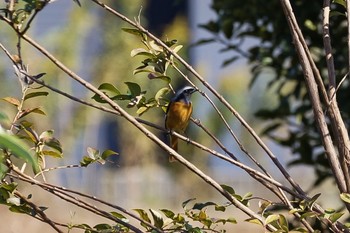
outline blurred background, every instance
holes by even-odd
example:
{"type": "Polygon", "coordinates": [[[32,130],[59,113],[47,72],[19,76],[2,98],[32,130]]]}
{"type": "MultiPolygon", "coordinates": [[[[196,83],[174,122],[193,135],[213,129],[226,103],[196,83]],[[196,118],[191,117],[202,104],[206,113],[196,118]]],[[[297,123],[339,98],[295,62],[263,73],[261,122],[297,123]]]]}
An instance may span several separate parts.
{"type": "MultiPolygon", "coordinates": [[[[168,162],[168,156],[136,129],[124,120],[100,111],[77,104],[53,92],[46,98],[39,98],[30,104],[42,106],[47,116],[36,115],[31,118],[38,133],[52,128],[63,146],[64,152],[64,159],[47,158],[47,168],[78,163],[86,153],[87,146],[101,150],[112,149],[120,154],[105,165],[94,164],[85,169],[76,168],[57,170],[46,174],[46,181],[92,195],[128,209],[141,208],[158,210],[166,208],[182,212],[181,203],[190,198],[197,198],[197,202],[206,201],[225,203],[225,199],[180,164],[168,162]]],[[[133,70],[140,65],[140,59],[130,57],[130,50],[143,46],[137,37],[133,37],[121,30],[126,24],[89,1],[81,1],[83,7],[79,7],[70,0],[56,0],[40,12],[29,32],[31,36],[71,69],[96,86],[106,82],[112,83],[124,92],[128,89],[124,82],[136,82],[152,96],[157,90],[166,85],[160,81],[149,80],[143,73],[133,76],[133,70]]],[[[273,92],[265,92],[265,87],[271,79],[268,72],[249,88],[252,75],[246,59],[242,58],[223,68],[222,63],[232,55],[218,52],[222,47],[218,44],[194,45],[198,40],[209,37],[210,33],[197,26],[217,17],[210,7],[211,0],[174,1],[170,0],[128,0],[110,1],[105,2],[131,19],[141,14],[141,22],[151,32],[163,39],[177,39],[179,43],[185,46],[180,53],[202,76],[222,94],[258,133],[265,125],[264,121],[257,119],[253,113],[265,106],[273,106],[278,104],[273,92]]],[[[185,143],[180,141],[180,152],[188,159],[219,183],[232,186],[239,195],[251,192],[255,195],[274,198],[270,193],[255,182],[245,173],[239,169],[185,143]]],[[[93,94],[70,79],[28,44],[22,43],[24,63],[29,65],[29,73],[34,74],[46,72],[45,82],[80,98],[90,100],[93,94]]],[[[100,223],[101,219],[51,196],[47,193],[29,186],[22,193],[35,193],[33,200],[44,206],[50,206],[46,213],[58,222],[75,223],[85,222],[89,224],[100,223]]],[[[199,119],[207,127],[243,162],[251,164],[241,151],[238,146],[227,133],[217,115],[199,94],[194,94],[192,100],[194,105],[193,117],[199,119]]],[[[19,216],[8,211],[5,206],[0,206],[1,220],[8,223],[1,228],[0,232],[23,232],[24,226],[27,232],[50,232],[51,228],[27,216],[19,216]]],[[[276,177],[281,177],[271,162],[237,121],[224,111],[232,128],[247,150],[276,177]]],[[[1,89],[1,97],[8,96],[21,97],[21,86],[14,76],[10,61],[0,55],[1,89]]],[[[236,217],[239,224],[226,226],[228,230],[244,229],[251,232],[264,232],[264,230],[242,221],[247,218],[233,207],[224,213],[228,217],[236,217]]],[[[304,165],[290,169],[295,179],[303,187],[308,188],[314,172],[304,165]]],[[[209,147],[218,148],[197,126],[189,124],[187,135],[209,147]]],[[[15,35],[7,28],[0,28],[1,42],[15,54],[15,35]]],[[[164,126],[164,112],[159,108],[148,112],[141,117],[158,125],[164,126]]],[[[290,159],[290,151],[285,149],[270,141],[265,141],[285,165],[290,159]]],[[[186,84],[182,78],[174,72],[171,83],[177,88],[186,84]]],[[[241,45],[243,51],[259,41],[252,38],[241,45]]],[[[0,108],[15,115],[15,110],[4,102],[0,102],[0,108]]],[[[323,194],[322,198],[328,199],[333,193],[331,189],[323,194]]],[[[165,139],[165,135],[151,128],[161,138],[165,139]]],[[[128,109],[130,113],[136,116],[136,109],[128,109]]],[[[221,213],[213,212],[213,218],[221,213]]],[[[128,103],[120,103],[123,107],[128,103]]]]}

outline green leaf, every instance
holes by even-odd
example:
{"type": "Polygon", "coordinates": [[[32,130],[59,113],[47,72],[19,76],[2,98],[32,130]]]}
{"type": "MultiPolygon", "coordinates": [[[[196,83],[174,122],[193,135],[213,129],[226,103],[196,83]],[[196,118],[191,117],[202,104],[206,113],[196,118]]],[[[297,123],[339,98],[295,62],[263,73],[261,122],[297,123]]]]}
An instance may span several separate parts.
{"type": "Polygon", "coordinates": [[[35,144],[37,144],[39,141],[38,137],[37,132],[30,127],[24,127],[21,121],[20,125],[23,126],[23,132],[29,137],[25,139],[27,139],[34,143],[35,144]]]}
{"type": "MultiPolygon", "coordinates": [[[[150,223],[151,223],[150,217],[149,219],[147,212],[142,209],[134,209],[139,215],[141,218],[142,219],[147,222],[150,223]]],[[[141,223],[142,226],[147,227],[145,224],[141,223]]]]}
{"type": "Polygon", "coordinates": [[[147,67],[145,68],[136,69],[133,71],[133,75],[135,75],[139,73],[150,73],[155,72],[153,67],[147,67]]]}
{"type": "Polygon", "coordinates": [[[270,215],[266,218],[265,223],[265,225],[269,224],[274,221],[278,220],[280,217],[280,216],[276,214],[271,214],[273,215],[270,215]]]}
{"type": "Polygon", "coordinates": [[[119,94],[121,95],[117,95],[111,98],[113,100],[130,100],[134,97],[133,96],[124,94],[119,94]]]}
{"type": "Polygon", "coordinates": [[[346,1],[344,0],[334,0],[331,2],[339,4],[340,5],[342,5],[346,10],[346,1]]]}
{"type": "Polygon", "coordinates": [[[208,206],[216,206],[216,203],[212,202],[207,202],[205,203],[195,203],[195,204],[192,209],[198,210],[202,210],[204,208],[208,206]]]}
{"type": "Polygon", "coordinates": [[[25,94],[24,101],[29,99],[32,98],[42,96],[46,96],[50,93],[48,92],[30,92],[32,93],[28,93],[26,96],[25,94]]]}
{"type": "Polygon", "coordinates": [[[101,98],[100,95],[96,94],[90,98],[92,98],[92,99],[99,103],[107,103],[107,101],[101,98]]]}
{"type": "Polygon", "coordinates": [[[164,96],[170,92],[170,88],[166,87],[165,88],[161,88],[160,91],[159,89],[155,95],[155,99],[157,102],[157,103],[161,102],[159,101],[164,98],[164,96]]]}
{"type": "Polygon", "coordinates": [[[329,218],[329,220],[333,223],[337,221],[338,219],[344,215],[344,213],[340,212],[339,212],[332,214],[329,218]]]}
{"type": "Polygon", "coordinates": [[[110,149],[103,151],[102,156],[101,154],[101,158],[105,160],[109,157],[113,155],[118,155],[118,153],[112,150],[108,150],[110,149]]]}
{"type": "Polygon", "coordinates": [[[122,28],[123,31],[128,33],[131,34],[138,36],[140,36],[145,40],[146,38],[146,34],[145,34],[141,31],[139,29],[131,28],[122,28]]]}
{"type": "Polygon", "coordinates": [[[155,226],[158,228],[162,228],[164,224],[163,218],[162,217],[160,213],[152,209],[149,209],[150,213],[151,212],[153,219],[154,223],[154,227],[155,226]]]}
{"type": "Polygon", "coordinates": [[[215,209],[216,211],[220,211],[224,212],[226,209],[226,207],[221,205],[215,205],[215,209]]]}
{"type": "Polygon", "coordinates": [[[170,211],[172,210],[164,209],[159,210],[164,213],[163,214],[167,217],[171,219],[173,219],[175,215],[174,212],[170,211]]]}
{"type": "Polygon", "coordinates": [[[190,199],[189,199],[183,202],[182,204],[182,208],[184,208],[185,210],[186,205],[190,202],[196,200],[196,198],[192,198],[190,199]]]}
{"type": "Polygon", "coordinates": [[[98,224],[93,227],[94,228],[99,231],[107,230],[112,229],[113,229],[113,227],[107,224],[98,224]]]}
{"type": "Polygon", "coordinates": [[[344,202],[349,203],[350,203],[350,194],[348,193],[342,193],[341,192],[340,197],[344,202]]]}
{"type": "Polygon", "coordinates": [[[162,46],[159,45],[153,40],[149,42],[150,47],[157,52],[163,52],[163,50],[162,46]]]}
{"type": "MultiPolygon", "coordinates": [[[[72,226],[75,226],[73,227],[81,228],[87,230],[92,230],[92,228],[87,224],[77,224],[72,226]]],[[[86,231],[84,232],[89,232],[90,233],[90,231],[86,231]]]]}
{"type": "Polygon", "coordinates": [[[195,42],[193,45],[198,46],[199,45],[203,45],[209,43],[214,42],[217,40],[210,38],[208,39],[201,39],[195,42]]]}
{"type": "Polygon", "coordinates": [[[110,214],[111,214],[115,217],[124,221],[124,222],[128,222],[128,219],[123,215],[119,213],[115,212],[110,212],[110,214]]]}
{"type": "Polygon", "coordinates": [[[58,153],[54,151],[46,150],[42,150],[41,153],[46,156],[50,156],[54,158],[63,158],[62,153],[58,153]]]}
{"type": "Polygon", "coordinates": [[[326,210],[325,208],[325,213],[327,214],[331,214],[335,213],[335,209],[331,208],[327,208],[326,210]]]}
{"type": "Polygon", "coordinates": [[[108,91],[116,95],[119,95],[120,93],[120,91],[113,85],[109,83],[105,83],[101,84],[98,88],[100,90],[104,91],[108,91]]]}
{"type": "Polygon", "coordinates": [[[233,188],[227,185],[223,184],[219,185],[226,191],[232,195],[235,195],[235,192],[233,188]]]}
{"type": "Polygon", "coordinates": [[[125,82],[126,86],[127,85],[130,92],[130,93],[133,97],[138,96],[141,94],[141,88],[137,83],[129,82],[125,82]]]}
{"type": "Polygon", "coordinates": [[[229,217],[231,218],[226,219],[226,223],[227,222],[234,224],[237,224],[237,220],[235,218],[229,217]]]}
{"type": "Polygon", "coordinates": [[[259,219],[253,218],[248,218],[250,219],[246,219],[245,221],[251,223],[257,224],[263,226],[263,224],[259,219]]]}
{"type": "Polygon", "coordinates": [[[29,153],[30,149],[25,143],[16,137],[15,136],[4,133],[0,133],[0,148],[8,150],[10,150],[12,154],[13,154],[29,163],[32,167],[35,174],[39,173],[40,171],[39,164],[38,166],[38,161],[34,159],[34,157],[29,153]]]}
{"type": "Polygon", "coordinates": [[[182,49],[183,47],[183,45],[177,45],[173,50],[174,53],[176,53],[182,49]]]}
{"type": "Polygon", "coordinates": [[[250,192],[246,193],[242,198],[242,200],[245,200],[250,198],[254,195],[250,192]]]}
{"type": "Polygon", "coordinates": [[[166,82],[166,83],[170,83],[171,82],[171,78],[169,76],[163,75],[157,75],[157,72],[151,72],[153,73],[149,73],[148,76],[149,79],[160,79],[166,82]]]}
{"type": "Polygon", "coordinates": [[[182,215],[178,214],[173,218],[171,219],[175,222],[173,223],[177,223],[181,224],[185,223],[185,219],[182,215]]]}
{"type": "Polygon", "coordinates": [[[17,188],[18,184],[19,183],[13,182],[8,184],[4,183],[1,183],[0,188],[1,189],[6,190],[7,192],[11,193],[17,188]]]}
{"type": "Polygon", "coordinates": [[[232,37],[233,33],[233,23],[232,19],[224,19],[222,22],[222,28],[223,32],[227,39],[230,39],[232,37]]]}
{"type": "MultiPolygon", "coordinates": [[[[1,162],[1,157],[0,159],[0,180],[1,180],[6,176],[8,171],[9,171],[9,169],[6,165],[1,162]]],[[[0,192],[0,196],[1,198],[1,194],[0,192]]],[[[1,192],[1,187],[0,190],[1,192]]]]}
{"type": "Polygon", "coordinates": [[[91,147],[88,147],[87,150],[88,156],[93,159],[98,159],[100,156],[100,154],[99,150],[96,149],[91,147]]]}
{"type": "Polygon", "coordinates": [[[95,161],[95,160],[87,156],[84,156],[82,160],[81,159],[80,164],[82,167],[86,167],[92,163],[96,162],[95,161]]]}
{"type": "Polygon", "coordinates": [[[60,141],[54,137],[53,136],[54,131],[52,130],[47,130],[40,134],[39,139],[44,145],[54,149],[62,154],[63,152],[63,150],[60,141]]]}
{"type": "Polygon", "coordinates": [[[37,154],[36,159],[37,157],[38,164],[41,169],[41,170],[45,169],[46,165],[45,157],[41,154],[37,154]]]}
{"type": "Polygon", "coordinates": [[[284,231],[285,232],[289,232],[289,229],[288,222],[285,216],[281,214],[278,216],[280,217],[279,220],[279,224],[284,231]]]}
{"type": "Polygon", "coordinates": [[[317,193],[319,194],[315,194],[311,199],[309,202],[310,206],[312,206],[316,201],[319,197],[320,195],[321,197],[321,193],[317,193]]]}
{"type": "Polygon", "coordinates": [[[294,208],[290,210],[289,213],[292,214],[296,213],[301,211],[302,210],[298,208],[294,208]]]}
{"type": "Polygon", "coordinates": [[[238,59],[240,58],[237,56],[233,56],[235,57],[232,57],[223,61],[222,66],[223,67],[227,66],[234,62],[238,59]]]}
{"type": "Polygon", "coordinates": [[[31,113],[35,113],[43,115],[47,115],[46,114],[42,109],[41,111],[40,107],[36,107],[34,108],[30,108],[22,110],[19,115],[18,119],[20,119],[24,117],[25,116],[26,116],[31,113]]]}
{"type": "Polygon", "coordinates": [[[136,115],[137,113],[139,117],[140,116],[144,113],[149,110],[149,108],[144,106],[143,106],[137,109],[139,110],[136,111],[136,115]]]}
{"type": "Polygon", "coordinates": [[[203,28],[211,32],[215,33],[219,32],[220,28],[217,22],[210,20],[212,21],[210,21],[206,24],[202,24],[198,26],[202,28],[203,28]]]}
{"type": "Polygon", "coordinates": [[[258,212],[263,213],[266,209],[267,207],[271,206],[272,203],[269,201],[261,201],[263,202],[259,202],[259,207],[260,211],[258,212]]]}
{"type": "Polygon", "coordinates": [[[135,48],[137,49],[133,49],[130,54],[131,57],[134,57],[139,55],[143,55],[151,58],[155,58],[155,55],[150,52],[147,50],[143,48],[135,48]]]}
{"type": "Polygon", "coordinates": [[[17,99],[13,97],[5,97],[1,99],[17,107],[20,105],[20,101],[17,99]]]}
{"type": "Polygon", "coordinates": [[[309,218],[313,218],[317,216],[316,213],[312,212],[307,212],[301,215],[301,219],[309,218]]]}
{"type": "Polygon", "coordinates": [[[162,41],[167,45],[165,46],[171,47],[177,43],[178,41],[175,39],[171,40],[162,41]]]}
{"type": "Polygon", "coordinates": [[[11,212],[18,213],[26,214],[31,215],[36,215],[33,212],[32,208],[28,207],[29,206],[19,205],[21,206],[12,205],[9,209],[11,212]]]}

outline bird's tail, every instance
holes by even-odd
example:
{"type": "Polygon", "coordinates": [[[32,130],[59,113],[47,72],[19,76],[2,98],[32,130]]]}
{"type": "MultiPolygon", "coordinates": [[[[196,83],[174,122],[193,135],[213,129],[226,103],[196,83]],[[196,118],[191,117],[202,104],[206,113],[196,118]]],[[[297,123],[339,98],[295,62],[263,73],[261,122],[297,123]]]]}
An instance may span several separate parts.
{"type": "MultiPolygon", "coordinates": [[[[171,134],[170,142],[171,148],[177,152],[178,150],[178,138],[176,136],[172,135],[171,134]]],[[[169,162],[173,162],[177,160],[176,159],[174,156],[169,156],[169,162]]]]}

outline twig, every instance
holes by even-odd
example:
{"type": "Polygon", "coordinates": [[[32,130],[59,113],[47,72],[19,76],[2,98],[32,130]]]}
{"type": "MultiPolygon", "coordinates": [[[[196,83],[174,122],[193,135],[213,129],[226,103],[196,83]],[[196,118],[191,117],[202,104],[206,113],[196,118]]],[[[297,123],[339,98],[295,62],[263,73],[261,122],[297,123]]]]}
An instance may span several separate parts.
{"type": "MultiPolygon", "coordinates": [[[[24,34],[22,38],[38,50],[50,60],[58,67],[72,78],[91,91],[99,95],[103,99],[115,110],[120,113],[122,117],[123,117],[142,132],[150,139],[170,154],[174,156],[178,161],[184,165],[190,170],[196,174],[230,201],[234,205],[242,211],[251,217],[257,219],[263,223],[263,219],[257,214],[246,206],[240,202],[225,190],[214,180],[208,176],[195,166],[182,157],[182,156],[172,149],[146,128],[141,124],[132,116],[129,114],[116,103],[103,93],[91,84],[80,77],[68,68],[51,54],[41,46],[28,36],[24,34]]],[[[265,226],[270,230],[275,230],[274,226],[269,225],[265,226]]],[[[1,14],[0,17],[1,20],[1,14]]]]}
{"type": "MultiPolygon", "coordinates": [[[[87,210],[93,213],[109,219],[130,229],[136,232],[137,232],[141,233],[142,231],[134,226],[115,217],[111,214],[105,211],[101,210],[94,206],[76,197],[69,194],[63,190],[57,189],[46,183],[43,183],[39,181],[34,179],[27,175],[23,173],[16,167],[12,165],[12,170],[19,176],[17,176],[10,174],[8,175],[10,176],[17,179],[27,182],[31,184],[36,185],[66,201],[87,210]]],[[[157,229],[153,227],[152,227],[155,231],[157,229]]],[[[158,230],[157,232],[163,232],[158,230]]]]}
{"type": "Polygon", "coordinates": [[[41,174],[55,170],[62,169],[76,168],[80,168],[83,167],[79,164],[75,164],[71,165],[60,166],[49,168],[42,170],[33,177],[35,178],[41,175],[41,174]]]}
{"type": "Polygon", "coordinates": [[[217,97],[219,101],[223,103],[227,108],[239,121],[248,131],[260,146],[267,154],[270,158],[276,165],[283,175],[296,190],[300,193],[305,193],[300,187],[292,178],[273,153],[267,146],[254,130],[249,125],[237,111],[230,105],[228,101],[215,90],[209,83],[205,81],[203,77],[191,66],[181,57],[176,53],[173,52],[171,48],[169,48],[166,44],[144,28],[139,24],[132,21],[120,13],[111,8],[105,4],[97,0],[90,0],[100,6],[109,12],[113,14],[129,24],[134,27],[139,29],[143,33],[144,33],[167,51],[173,55],[180,63],[184,65],[189,72],[190,72],[206,87],[217,97]]]}
{"type": "MultiPolygon", "coordinates": [[[[340,163],[342,170],[346,186],[345,189],[346,192],[350,192],[350,176],[349,172],[350,154],[349,148],[350,150],[349,138],[348,133],[343,120],[340,113],[336,99],[336,81],[335,72],[334,61],[332,53],[331,41],[329,29],[330,0],[324,0],[323,13],[323,40],[326,58],[327,64],[329,83],[329,94],[334,100],[329,103],[330,111],[330,120],[332,124],[332,129],[336,139],[335,141],[338,148],[339,153],[340,163]]],[[[348,210],[350,211],[350,206],[348,206],[348,210]]]]}
{"type": "Polygon", "coordinates": [[[18,191],[14,191],[14,195],[18,197],[23,201],[33,208],[33,209],[37,215],[38,214],[42,219],[42,221],[48,224],[54,229],[56,230],[56,232],[62,233],[64,232],[60,230],[52,220],[47,217],[47,216],[37,205],[30,201],[18,191]]]}
{"type": "MultiPolygon", "coordinates": [[[[336,177],[336,181],[339,189],[342,190],[346,190],[346,185],[344,181],[344,177],[342,172],[332,140],[330,136],[325,116],[323,113],[318,93],[317,85],[313,75],[313,71],[305,51],[305,49],[300,41],[304,40],[301,33],[292,8],[290,2],[287,0],[281,0],[282,8],[287,19],[288,24],[293,38],[294,43],[304,74],[305,79],[308,89],[317,125],[321,133],[321,138],[328,157],[332,167],[333,173],[336,177]]],[[[329,227],[336,232],[338,232],[337,226],[328,223],[329,227]]]]}

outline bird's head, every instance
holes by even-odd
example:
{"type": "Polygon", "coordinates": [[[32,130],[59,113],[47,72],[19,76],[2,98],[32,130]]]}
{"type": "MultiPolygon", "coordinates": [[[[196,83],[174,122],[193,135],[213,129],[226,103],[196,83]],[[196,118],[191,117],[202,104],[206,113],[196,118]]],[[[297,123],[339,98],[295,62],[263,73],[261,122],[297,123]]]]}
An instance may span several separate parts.
{"type": "Polygon", "coordinates": [[[171,100],[177,102],[179,101],[182,101],[186,103],[189,103],[191,95],[192,94],[198,90],[191,86],[186,86],[180,89],[175,93],[175,97],[171,100]]]}

